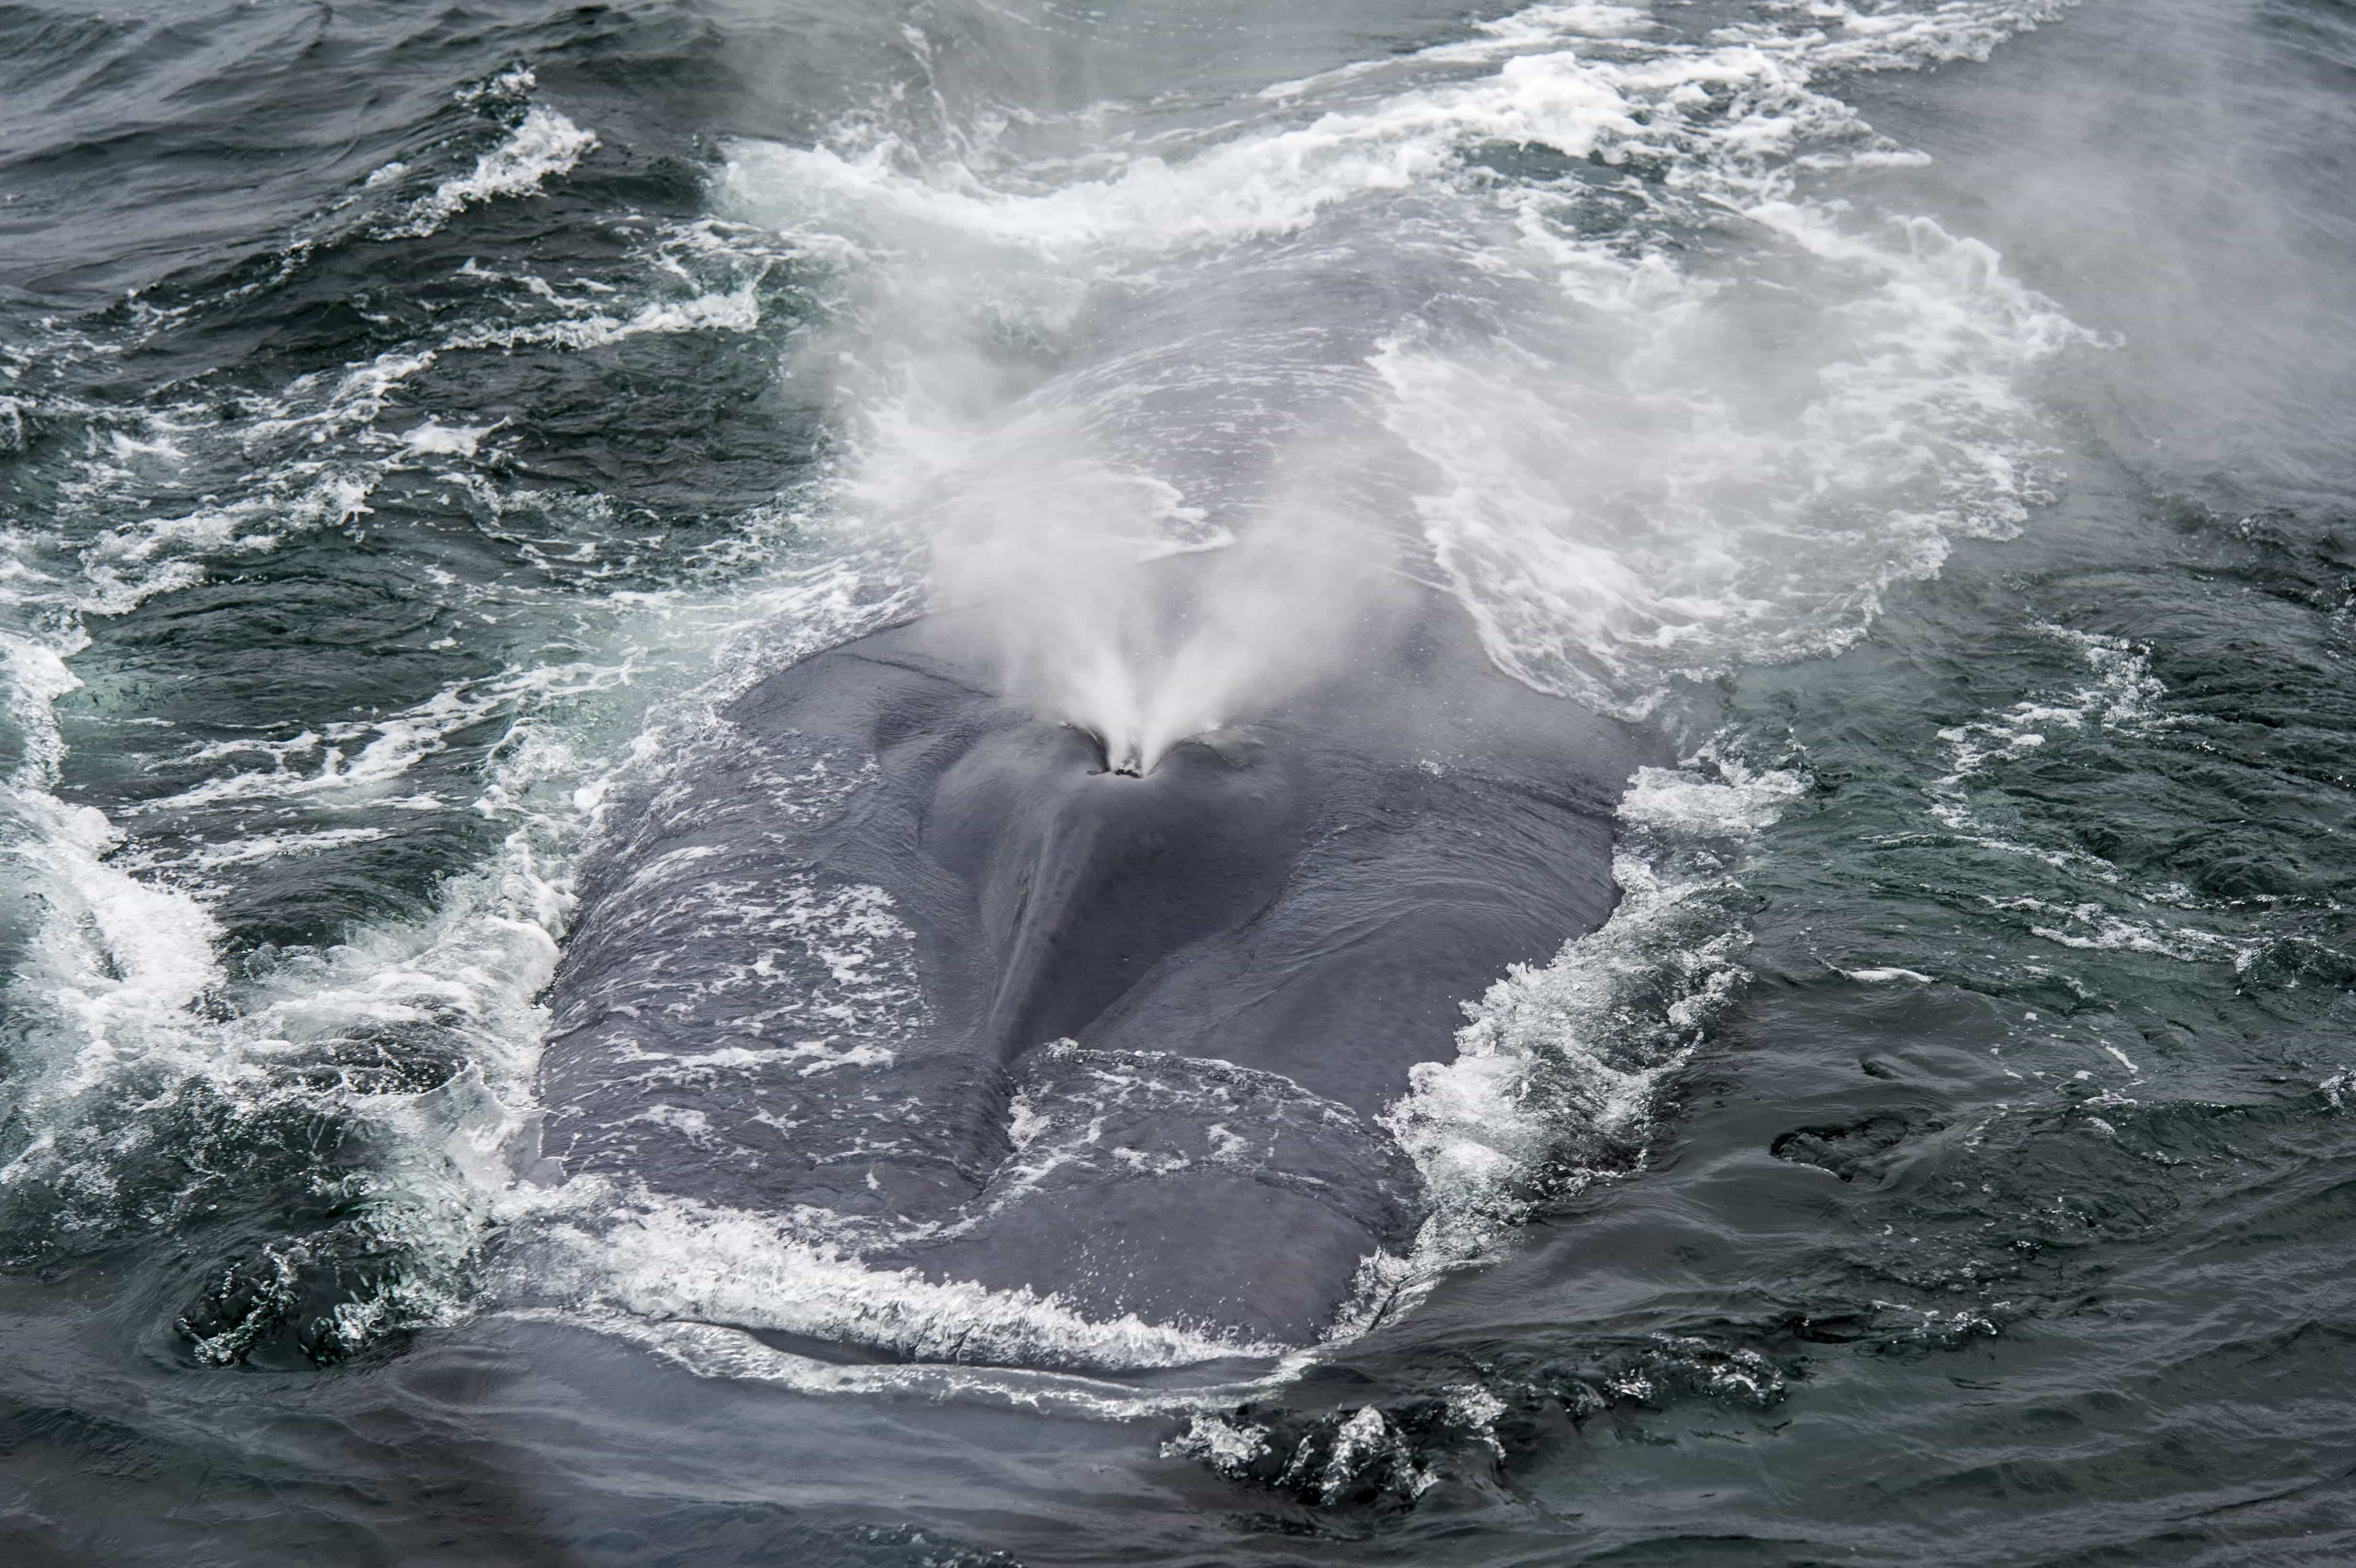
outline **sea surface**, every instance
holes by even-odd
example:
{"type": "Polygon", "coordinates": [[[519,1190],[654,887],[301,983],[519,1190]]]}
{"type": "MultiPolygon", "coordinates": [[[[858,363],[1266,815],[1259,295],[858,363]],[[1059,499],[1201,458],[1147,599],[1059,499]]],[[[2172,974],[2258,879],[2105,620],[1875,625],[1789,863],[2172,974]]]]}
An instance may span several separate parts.
{"type": "MultiPolygon", "coordinates": [[[[0,1559],[13,1565],[672,1564],[2332,1564],[2356,1558],[2356,15],[2343,0],[1718,0],[1466,6],[1435,0],[637,0],[616,5],[5,1],[0,56],[0,1559]],[[1385,1123],[1420,1179],[1423,1226],[1387,1298],[1302,1357],[1256,1361],[980,1289],[916,1292],[785,1223],[567,1179],[538,1153],[534,1066],[577,884],[622,803],[692,766],[724,703],[766,672],[931,603],[940,541],[981,539],[998,592],[1082,532],[1140,552],[1205,549],[1341,513],[1387,539],[1515,679],[1658,729],[1682,762],[1639,773],[1620,813],[1619,912],[1548,964],[1501,976],[1385,1123]]],[[[886,909],[818,898],[773,912],[781,949],[824,971],[807,1028],[881,1040],[909,995],[886,909]]]]}

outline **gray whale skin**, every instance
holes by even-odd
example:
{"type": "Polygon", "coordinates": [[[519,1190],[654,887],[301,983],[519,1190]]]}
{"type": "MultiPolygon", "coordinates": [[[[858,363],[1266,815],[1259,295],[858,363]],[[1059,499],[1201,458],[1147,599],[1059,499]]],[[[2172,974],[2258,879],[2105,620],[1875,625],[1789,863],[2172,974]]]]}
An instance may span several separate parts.
{"type": "Polygon", "coordinates": [[[823,1224],[872,1266],[1045,1296],[1099,1321],[1132,1315],[1254,1347],[1312,1343],[1350,1297],[1362,1259],[1411,1239],[1421,1202],[1413,1168],[1377,1118],[1407,1088],[1414,1063],[1451,1059],[1462,1007],[1514,964],[1544,962],[1610,913],[1612,816],[1633,768],[1657,752],[1643,734],[1500,677],[1468,645],[1424,626],[1367,653],[1356,671],[1173,750],[1145,777],[1109,771],[1097,738],[1002,699],[920,620],[831,649],[775,673],[727,707],[718,737],[623,815],[590,874],[551,997],[555,1019],[542,1061],[543,1149],[570,1174],[602,1172],[670,1196],[823,1224]]]}

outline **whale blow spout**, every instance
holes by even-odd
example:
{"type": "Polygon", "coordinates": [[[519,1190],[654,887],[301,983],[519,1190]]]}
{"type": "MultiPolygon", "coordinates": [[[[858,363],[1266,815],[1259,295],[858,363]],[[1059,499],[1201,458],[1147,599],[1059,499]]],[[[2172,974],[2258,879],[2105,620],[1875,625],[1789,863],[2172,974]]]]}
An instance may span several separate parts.
{"type": "Polygon", "coordinates": [[[1123,746],[1117,752],[1114,745],[1102,731],[1081,725],[1071,725],[1093,749],[1096,765],[1088,771],[1095,774],[1122,778],[1141,778],[1149,771],[1140,752],[1132,746],[1123,746]]]}
{"type": "Polygon", "coordinates": [[[1379,1119],[1418,1063],[1451,1057],[1462,1007],[1514,964],[1542,962],[1611,911],[1612,810],[1633,765],[1660,757],[1645,736],[1498,677],[1472,648],[1430,635],[1257,719],[1179,740],[1151,758],[1001,697],[916,624],[869,637],[778,671],[734,703],[718,740],[638,805],[584,885],[582,911],[551,996],[557,1020],[542,1058],[548,1152],[570,1171],[611,1173],[708,1204],[814,1225],[871,1266],[1043,1298],[1108,1323],[1132,1315],[1252,1345],[1312,1343],[1347,1301],[1364,1258],[1411,1238],[1423,1205],[1413,1165],[1379,1119]]]}

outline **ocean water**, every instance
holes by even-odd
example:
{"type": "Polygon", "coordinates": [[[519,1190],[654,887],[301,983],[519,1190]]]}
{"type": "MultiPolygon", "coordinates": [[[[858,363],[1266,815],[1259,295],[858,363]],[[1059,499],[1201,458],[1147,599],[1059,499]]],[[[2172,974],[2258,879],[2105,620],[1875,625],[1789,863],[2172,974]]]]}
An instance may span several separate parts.
{"type": "MultiPolygon", "coordinates": [[[[1526,6],[970,4],[89,8],[0,6],[0,1543],[22,1563],[2336,1563],[2355,1558],[2356,1212],[2349,655],[2356,561],[2356,20],[2338,0],[1705,0],[1526,6]],[[941,598],[1051,592],[1076,539],[1151,555],[1340,525],[1379,530],[1517,680],[1656,728],[1684,761],[1640,773],[1620,812],[1620,909],[1601,931],[1468,998],[1466,1029],[1384,1119],[1419,1179],[1421,1229],[1314,1350],[1289,1355],[876,1268],[805,1226],[565,1179],[537,1153],[536,1058],[576,888],[618,810],[725,744],[714,711],[764,673],[941,598]]],[[[881,1049],[922,1000],[889,908],[817,889],[766,919],[831,1061],[881,1049]]],[[[822,765],[774,784],[819,813],[848,782],[822,765]]]]}

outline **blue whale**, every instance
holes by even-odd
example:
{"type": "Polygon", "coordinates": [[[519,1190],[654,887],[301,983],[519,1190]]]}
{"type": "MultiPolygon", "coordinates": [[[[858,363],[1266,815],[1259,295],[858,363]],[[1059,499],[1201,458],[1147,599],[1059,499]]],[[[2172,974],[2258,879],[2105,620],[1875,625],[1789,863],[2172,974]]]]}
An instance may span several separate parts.
{"type": "Polygon", "coordinates": [[[1611,913],[1612,816],[1633,769],[1659,752],[1644,732],[1507,680],[1439,614],[1374,638],[1351,669],[1177,746],[1142,773],[1120,767],[1096,735],[998,691],[946,615],[892,627],[776,671],[725,709],[716,735],[617,814],[608,847],[590,869],[550,1001],[555,1017],[541,1064],[545,1151],[570,1174],[596,1173],[822,1232],[873,1266],[1049,1297],[1092,1319],[1134,1316],[1256,1348],[1311,1344],[1350,1300],[1364,1259],[1410,1241],[1424,1207],[1414,1168],[1380,1120],[1418,1063],[1450,1058],[1463,1005],[1515,964],[1543,962],[1611,913]]]}

